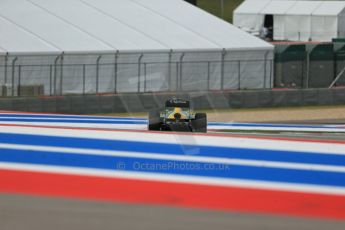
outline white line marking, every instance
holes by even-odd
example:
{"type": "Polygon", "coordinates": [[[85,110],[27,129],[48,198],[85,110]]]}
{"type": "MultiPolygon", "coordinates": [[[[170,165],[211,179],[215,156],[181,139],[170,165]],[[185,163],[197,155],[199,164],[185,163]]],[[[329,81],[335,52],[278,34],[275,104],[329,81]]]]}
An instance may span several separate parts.
{"type": "Polygon", "coordinates": [[[339,128],[332,128],[328,127],[320,128],[297,127],[268,127],[242,126],[215,126],[209,125],[208,128],[218,130],[244,130],[263,131],[286,131],[305,132],[334,132],[341,133],[345,132],[345,129],[339,128]]]}
{"type": "Polygon", "coordinates": [[[70,129],[48,128],[26,127],[14,127],[9,126],[3,127],[0,126],[0,132],[5,133],[36,135],[43,135],[55,137],[84,138],[90,138],[108,140],[133,141],[138,142],[161,143],[175,144],[183,146],[187,145],[200,146],[206,146],[225,147],[250,149],[284,151],[290,151],[308,153],[333,154],[345,155],[345,143],[326,143],[302,141],[280,140],[254,139],[255,138],[235,137],[209,136],[199,135],[188,135],[188,137],[176,133],[170,134],[134,132],[119,131],[91,130],[74,130],[70,129]]]}
{"type": "Polygon", "coordinates": [[[228,165],[248,166],[257,167],[276,168],[285,169],[304,170],[315,171],[338,172],[345,173],[345,166],[336,166],[317,164],[294,163],[282,162],[271,161],[255,160],[247,160],[232,158],[210,157],[206,157],[194,155],[193,156],[183,155],[160,154],[148,153],[131,152],[119,151],[97,150],[75,148],[53,147],[34,146],[28,145],[0,144],[0,148],[23,150],[34,151],[42,151],[62,153],[91,155],[120,157],[133,158],[156,159],[163,160],[180,161],[184,161],[198,163],[210,163],[228,165]]]}
{"type": "MultiPolygon", "coordinates": [[[[0,119],[4,119],[23,120],[62,120],[81,121],[95,121],[120,122],[134,122],[132,123],[139,122],[147,122],[144,120],[128,119],[122,118],[124,119],[116,118],[112,119],[110,116],[109,119],[103,118],[95,118],[81,117],[77,118],[73,117],[69,118],[70,117],[64,118],[66,117],[34,117],[36,116],[28,117],[17,117],[15,116],[11,117],[5,116],[1,116],[0,119]]],[[[18,121],[4,121],[5,122],[13,122],[17,123],[18,121]]],[[[42,123],[46,122],[47,121],[43,121],[42,123]]],[[[19,121],[19,122],[23,122],[21,121],[19,121]]]]}

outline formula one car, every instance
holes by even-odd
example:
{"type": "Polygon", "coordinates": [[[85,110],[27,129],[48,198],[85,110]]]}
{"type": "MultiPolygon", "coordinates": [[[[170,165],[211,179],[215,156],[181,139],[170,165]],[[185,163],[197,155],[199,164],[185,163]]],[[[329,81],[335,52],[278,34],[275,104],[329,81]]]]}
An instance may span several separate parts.
{"type": "Polygon", "coordinates": [[[149,121],[148,128],[149,130],[166,131],[196,132],[200,132],[207,133],[207,117],[206,113],[194,113],[189,101],[173,97],[165,102],[165,107],[160,111],[158,110],[149,112],[149,121]]]}

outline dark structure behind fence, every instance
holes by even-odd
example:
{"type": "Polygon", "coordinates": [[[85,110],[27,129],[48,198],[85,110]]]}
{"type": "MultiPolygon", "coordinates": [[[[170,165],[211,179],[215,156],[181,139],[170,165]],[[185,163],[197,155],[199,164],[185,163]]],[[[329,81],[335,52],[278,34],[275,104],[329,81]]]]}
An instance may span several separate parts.
{"type": "Polygon", "coordinates": [[[45,98],[6,98],[0,99],[0,110],[24,111],[33,112],[60,113],[73,114],[119,113],[126,112],[145,112],[160,107],[167,98],[174,96],[190,99],[196,109],[213,109],[236,108],[259,108],[297,106],[326,105],[345,105],[345,88],[339,88],[337,89],[319,89],[297,90],[273,90],[259,91],[211,92],[157,93],[135,94],[122,94],[107,96],[98,96],[94,95],[82,96],[49,97],[45,98]]]}
{"type": "Polygon", "coordinates": [[[334,85],[337,86],[345,86],[345,74],[344,70],[345,66],[345,41],[337,39],[330,43],[312,44],[314,43],[298,44],[285,44],[281,45],[277,44],[275,47],[275,64],[274,87],[287,88],[326,88],[330,87],[333,81],[337,78],[337,80],[334,85]]]}

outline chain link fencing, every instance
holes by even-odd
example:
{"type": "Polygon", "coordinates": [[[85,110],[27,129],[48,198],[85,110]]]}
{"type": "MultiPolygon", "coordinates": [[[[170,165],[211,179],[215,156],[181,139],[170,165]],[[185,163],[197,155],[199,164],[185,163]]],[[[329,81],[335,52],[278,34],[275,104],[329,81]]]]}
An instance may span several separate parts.
{"type": "Polygon", "coordinates": [[[135,93],[178,91],[199,91],[245,89],[267,89],[272,87],[273,79],[273,51],[219,51],[215,52],[180,52],[112,53],[76,54],[34,55],[7,54],[0,57],[0,84],[1,96],[32,96],[45,95],[50,96],[73,95],[100,94],[135,93]]]}

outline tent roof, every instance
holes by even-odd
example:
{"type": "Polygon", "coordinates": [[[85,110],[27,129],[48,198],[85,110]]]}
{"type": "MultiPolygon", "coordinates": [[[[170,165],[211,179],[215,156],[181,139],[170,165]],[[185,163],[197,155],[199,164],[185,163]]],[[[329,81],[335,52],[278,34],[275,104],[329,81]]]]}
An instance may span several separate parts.
{"type": "Polygon", "coordinates": [[[310,0],[306,1],[286,0],[245,0],[233,13],[246,14],[272,14],[281,15],[285,14],[294,15],[314,15],[335,16],[340,14],[345,8],[345,1],[316,1],[310,0]]]}
{"type": "Polygon", "coordinates": [[[313,12],[313,15],[327,16],[330,15],[339,15],[345,8],[345,1],[331,1],[327,2],[322,2],[320,6],[313,12]]]}
{"type": "Polygon", "coordinates": [[[285,14],[295,3],[295,1],[270,1],[266,6],[265,8],[260,11],[259,12],[263,14],[285,14]]]}
{"type": "Polygon", "coordinates": [[[272,45],[248,34],[233,26],[181,0],[63,0],[0,0],[0,48],[6,52],[65,52],[118,51],[169,50],[180,50],[245,49],[272,49],[272,45]]]}
{"type": "Polygon", "coordinates": [[[267,4],[271,2],[271,0],[246,0],[235,9],[234,13],[249,13],[247,14],[253,13],[257,13],[266,8],[267,4]]]}
{"type": "MultiPolygon", "coordinates": [[[[286,13],[286,14],[293,15],[310,15],[324,2],[320,1],[296,1],[293,5],[286,13]]],[[[323,6],[327,8],[327,4],[326,4],[323,6]]]]}

